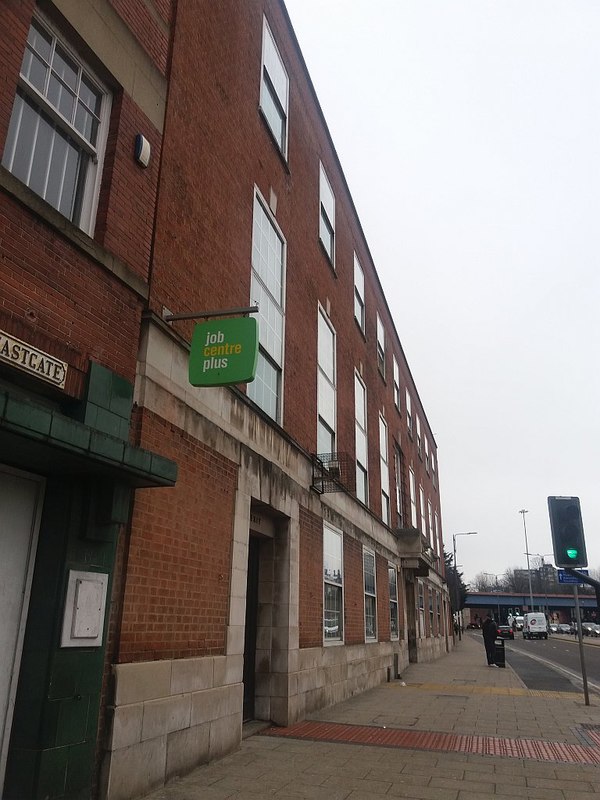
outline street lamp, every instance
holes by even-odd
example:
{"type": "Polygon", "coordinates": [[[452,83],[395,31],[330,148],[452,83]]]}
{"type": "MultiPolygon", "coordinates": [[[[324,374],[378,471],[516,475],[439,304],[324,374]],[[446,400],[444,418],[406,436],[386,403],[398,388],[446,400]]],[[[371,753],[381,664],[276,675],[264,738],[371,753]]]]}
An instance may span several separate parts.
{"type": "Polygon", "coordinates": [[[521,509],[518,513],[522,514],[525,539],[526,552],[528,577],[530,600],[530,611],[533,611],[533,598],[531,576],[529,556],[525,515],[529,511],[525,509],[521,509]]]}
{"type": "Polygon", "coordinates": [[[461,613],[459,608],[460,604],[460,595],[458,585],[458,577],[456,553],[456,538],[459,536],[464,536],[477,535],[478,532],[471,531],[473,532],[467,532],[457,533],[452,535],[453,541],[453,559],[455,578],[455,593],[456,595],[455,600],[457,608],[459,631],[459,640],[462,640],[462,623],[461,613]]]}

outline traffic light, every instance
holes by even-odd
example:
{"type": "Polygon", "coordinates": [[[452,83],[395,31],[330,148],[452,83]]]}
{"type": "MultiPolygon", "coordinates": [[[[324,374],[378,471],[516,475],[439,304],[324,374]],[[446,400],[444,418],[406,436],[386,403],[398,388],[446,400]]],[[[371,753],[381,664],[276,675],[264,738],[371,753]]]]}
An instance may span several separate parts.
{"type": "Polygon", "coordinates": [[[586,567],[588,563],[587,558],[579,498],[574,497],[548,496],[548,503],[555,562],[556,567],[569,567],[573,568],[586,567]]]}

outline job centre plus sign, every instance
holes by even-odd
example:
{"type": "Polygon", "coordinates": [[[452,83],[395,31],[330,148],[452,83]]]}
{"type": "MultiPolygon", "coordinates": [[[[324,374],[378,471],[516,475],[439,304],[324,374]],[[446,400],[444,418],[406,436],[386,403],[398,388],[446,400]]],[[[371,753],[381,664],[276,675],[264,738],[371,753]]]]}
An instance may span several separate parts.
{"type": "Polygon", "coordinates": [[[189,380],[193,386],[221,386],[253,381],[255,373],[258,351],[258,331],[256,319],[247,317],[229,319],[213,320],[196,325],[192,340],[189,367],[189,380]]]}

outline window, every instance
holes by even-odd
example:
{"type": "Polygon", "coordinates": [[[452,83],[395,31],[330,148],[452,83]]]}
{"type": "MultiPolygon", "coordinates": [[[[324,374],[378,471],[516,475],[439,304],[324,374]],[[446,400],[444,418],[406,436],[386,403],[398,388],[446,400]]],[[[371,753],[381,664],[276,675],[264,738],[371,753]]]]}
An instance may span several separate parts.
{"type": "Polygon", "coordinates": [[[424,436],[425,459],[425,466],[428,475],[430,472],[430,457],[429,442],[427,436],[424,436]]]}
{"type": "Polygon", "coordinates": [[[388,563],[389,596],[390,604],[390,637],[393,641],[399,639],[399,621],[398,602],[397,571],[395,565],[388,563]]]}
{"type": "Polygon", "coordinates": [[[427,536],[426,522],[425,513],[425,509],[424,490],[422,484],[419,488],[419,495],[420,517],[420,530],[423,535],[427,536]]]}
{"type": "Polygon", "coordinates": [[[425,606],[424,601],[424,587],[422,581],[418,580],[418,602],[419,622],[419,626],[420,636],[423,637],[426,635],[425,630],[425,621],[424,610],[425,606]]]}
{"type": "Polygon", "coordinates": [[[365,607],[365,636],[366,640],[375,640],[377,636],[376,609],[376,586],[375,563],[375,553],[365,548],[363,551],[363,564],[365,607]]]}
{"type": "Polygon", "coordinates": [[[336,370],[335,357],[336,343],[335,334],[322,309],[319,309],[318,318],[318,374],[317,397],[318,414],[317,427],[317,451],[322,454],[334,453],[336,449],[336,370]]]}
{"type": "Polygon", "coordinates": [[[382,519],[386,524],[390,525],[390,501],[389,478],[388,455],[388,431],[386,421],[380,413],[379,420],[379,438],[380,460],[381,501],[381,515],[382,519]]]}
{"type": "Polygon", "coordinates": [[[406,407],[407,427],[409,433],[412,437],[412,428],[413,424],[412,419],[412,413],[411,398],[408,389],[406,389],[405,398],[406,407]]]}
{"type": "Polygon", "coordinates": [[[343,637],[343,573],[342,532],[326,524],[325,523],[323,534],[324,603],[324,641],[342,641],[343,637]]]}
{"type": "Polygon", "coordinates": [[[377,362],[378,368],[382,376],[385,377],[385,331],[379,315],[377,315],[377,362]]]}
{"type": "Polygon", "coordinates": [[[419,415],[415,415],[416,421],[416,427],[417,449],[418,455],[422,460],[423,454],[422,448],[421,425],[419,415]]]}
{"type": "Polygon", "coordinates": [[[404,525],[404,518],[403,483],[403,457],[400,449],[397,445],[394,450],[394,463],[395,471],[396,495],[397,528],[402,528],[404,525]]]}
{"type": "Polygon", "coordinates": [[[93,231],[110,109],[110,96],[80,60],[45,22],[35,17],[30,27],[20,73],[20,79],[12,111],[2,163],[5,168],[58,211],[90,235],[93,231]]]}
{"type": "Polygon", "coordinates": [[[436,604],[437,626],[437,632],[440,636],[442,632],[441,615],[441,594],[438,590],[436,593],[436,604]]]}
{"type": "Polygon", "coordinates": [[[258,194],[256,192],[254,202],[252,254],[251,301],[259,305],[259,350],[256,375],[255,380],[247,385],[247,396],[277,422],[281,422],[281,408],[284,326],[285,241],[258,194]]]}
{"type": "Polygon", "coordinates": [[[433,635],[434,631],[434,603],[433,590],[428,586],[428,599],[429,615],[429,619],[430,635],[433,635]]]}
{"type": "Polygon", "coordinates": [[[263,31],[262,74],[260,94],[260,107],[268,124],[283,155],[287,158],[289,79],[279,52],[266,20],[264,18],[263,31]]]}
{"type": "Polygon", "coordinates": [[[434,534],[433,519],[433,514],[432,505],[429,499],[427,503],[428,519],[428,535],[430,546],[432,546],[437,556],[437,541],[434,534]]]}
{"type": "Polygon", "coordinates": [[[430,464],[431,462],[432,480],[433,486],[435,487],[437,486],[436,465],[436,461],[434,452],[432,450],[431,455],[431,457],[430,464]]]}
{"type": "Polygon", "coordinates": [[[319,236],[332,265],[335,265],[335,200],[332,189],[322,164],[320,164],[320,221],[319,236]]]}
{"type": "Polygon", "coordinates": [[[440,556],[443,552],[443,549],[439,529],[439,520],[437,512],[434,512],[434,536],[436,543],[436,550],[440,556]]]}
{"type": "Polygon", "coordinates": [[[415,475],[412,467],[409,471],[409,489],[410,493],[411,513],[411,523],[412,527],[417,528],[417,513],[416,494],[416,490],[415,475]]]}
{"type": "Polygon", "coordinates": [[[399,366],[395,356],[393,356],[393,387],[394,403],[398,411],[400,411],[400,385],[399,366]]]}
{"type": "Polygon", "coordinates": [[[354,254],[354,316],[364,334],[365,327],[365,310],[364,287],[364,273],[355,252],[354,254]]]}
{"type": "Polygon", "coordinates": [[[356,459],[356,494],[358,499],[367,505],[368,497],[367,438],[366,395],[366,389],[358,373],[355,371],[355,437],[356,459]]]}

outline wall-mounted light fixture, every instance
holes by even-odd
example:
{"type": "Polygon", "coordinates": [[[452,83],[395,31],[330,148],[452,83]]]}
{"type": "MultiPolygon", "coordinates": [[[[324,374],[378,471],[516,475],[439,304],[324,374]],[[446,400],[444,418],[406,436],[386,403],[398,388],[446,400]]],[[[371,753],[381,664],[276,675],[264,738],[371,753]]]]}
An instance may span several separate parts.
{"type": "Polygon", "coordinates": [[[151,147],[149,141],[141,134],[137,134],[135,140],[135,159],[142,167],[146,168],[149,164],[151,153],[151,147]]]}

